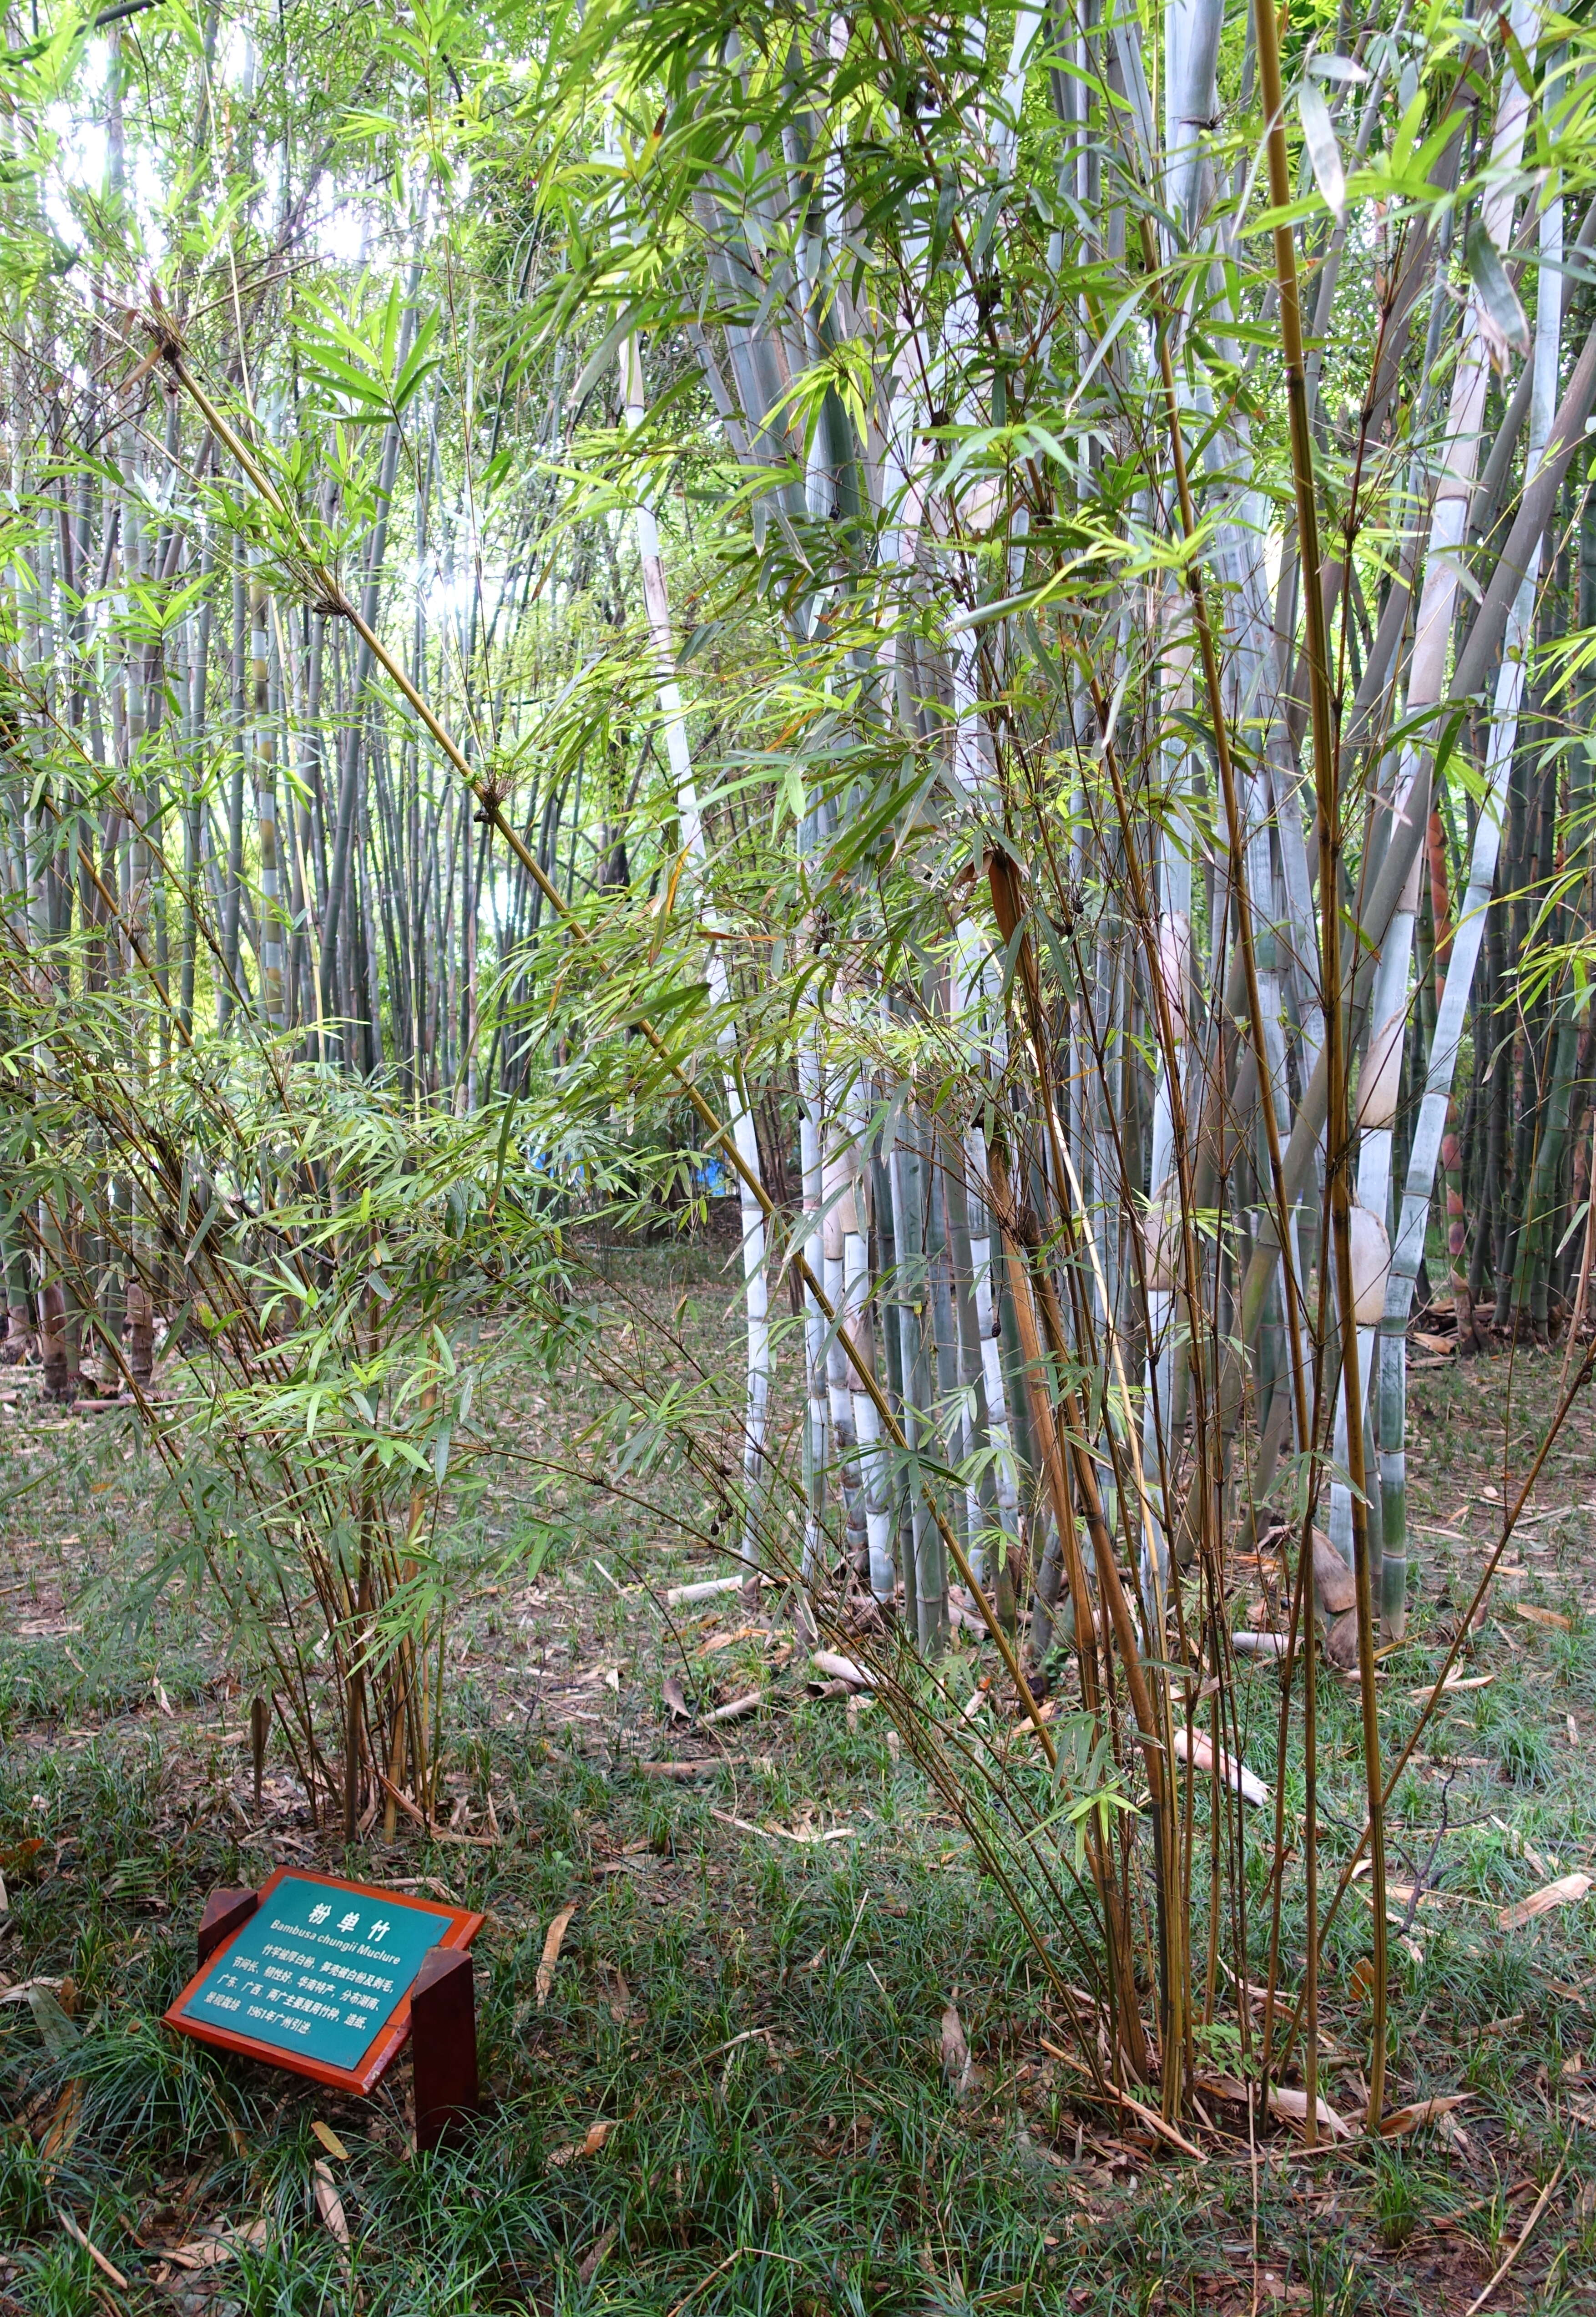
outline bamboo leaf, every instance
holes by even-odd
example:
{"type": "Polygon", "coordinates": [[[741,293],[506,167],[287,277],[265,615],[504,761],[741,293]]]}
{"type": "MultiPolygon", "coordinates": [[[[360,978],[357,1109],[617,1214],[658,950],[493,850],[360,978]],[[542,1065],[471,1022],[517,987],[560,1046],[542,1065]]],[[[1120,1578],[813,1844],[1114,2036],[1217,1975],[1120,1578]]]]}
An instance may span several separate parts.
{"type": "Polygon", "coordinates": [[[1530,333],[1525,314],[1496,246],[1478,216],[1470,226],[1466,243],[1467,264],[1476,289],[1482,327],[1493,358],[1501,367],[1500,353],[1510,347],[1522,355],[1529,351],[1530,333]]]}
{"type": "Polygon", "coordinates": [[[334,2181],[330,2169],[325,2160],[318,2160],[314,2166],[313,2179],[317,2209],[325,2227],[341,2250],[346,2252],[350,2242],[350,2231],[342,2198],[334,2181]]]}
{"type": "Polygon", "coordinates": [[[536,2007],[542,2010],[552,1988],[556,1966],[568,1927],[577,1910],[577,1901],[569,1903],[556,1914],[546,1935],[535,1981],[536,2007]]]}
{"type": "Polygon", "coordinates": [[[976,2086],[976,2072],[957,2003],[955,1991],[942,2015],[941,2024],[941,2056],[944,2080],[956,2100],[962,2100],[976,2086]]]}
{"type": "Polygon", "coordinates": [[[1307,150],[1316,183],[1324,201],[1341,224],[1346,224],[1346,180],[1340,148],[1324,96],[1314,81],[1304,81],[1298,92],[1298,105],[1307,150]]]}
{"type": "Polygon", "coordinates": [[[1592,1877],[1577,1872],[1560,1878],[1540,1888],[1522,1901],[1503,1908],[1499,1914],[1499,1925],[1503,1929],[1518,1928],[1557,1908],[1580,1903],[1592,1886],[1592,1877]]]}
{"type": "Polygon", "coordinates": [[[1439,2120],[1472,2098],[1467,2092],[1436,2096],[1386,2113],[1381,2119],[1380,2131],[1383,2137],[1394,2138],[1439,2120]]]}
{"type": "Polygon", "coordinates": [[[545,2160],[548,2166],[558,2169],[602,2151],[614,2128],[614,2119],[601,2119],[591,2125],[581,2142],[566,2144],[548,2152],[545,2160]]]}
{"type": "Polygon", "coordinates": [[[1316,77],[1345,85],[1366,85],[1369,79],[1369,71],[1351,58],[1337,53],[1331,53],[1314,57],[1306,68],[1316,77]]]}

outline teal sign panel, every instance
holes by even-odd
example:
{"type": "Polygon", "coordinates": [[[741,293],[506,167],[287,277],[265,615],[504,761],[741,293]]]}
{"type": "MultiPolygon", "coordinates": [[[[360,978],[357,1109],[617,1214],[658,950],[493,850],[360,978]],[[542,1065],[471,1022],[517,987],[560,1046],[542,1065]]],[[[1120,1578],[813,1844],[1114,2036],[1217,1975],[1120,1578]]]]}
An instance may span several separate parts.
{"type": "Polygon", "coordinates": [[[225,2031],[326,2067],[353,2072],[410,1989],[424,1955],[449,1927],[450,1916],[395,1893],[373,1895],[289,1874],[263,1894],[258,1911],[192,1984],[174,2015],[202,2029],[225,2031]]]}

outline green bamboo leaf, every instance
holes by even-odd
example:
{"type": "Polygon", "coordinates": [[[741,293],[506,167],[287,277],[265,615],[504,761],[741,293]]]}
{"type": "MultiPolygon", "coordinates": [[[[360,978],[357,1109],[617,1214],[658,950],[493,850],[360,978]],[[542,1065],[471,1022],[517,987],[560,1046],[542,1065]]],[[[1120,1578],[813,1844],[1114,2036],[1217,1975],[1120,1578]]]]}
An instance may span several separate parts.
{"type": "Polygon", "coordinates": [[[1305,81],[1298,91],[1298,105],[1307,149],[1315,181],[1326,204],[1342,225],[1346,221],[1346,184],[1344,169],[1338,142],[1324,96],[1314,81],[1305,81]]]}
{"type": "Polygon", "coordinates": [[[611,324],[586,362],[577,381],[572,399],[574,407],[579,411],[600,381],[612,367],[622,342],[632,334],[636,327],[635,308],[629,304],[611,324]]]}
{"type": "Polygon", "coordinates": [[[1497,249],[1480,218],[1476,218],[1469,229],[1466,247],[1467,264],[1476,289],[1487,337],[1526,355],[1530,346],[1530,332],[1523,309],[1497,249]]]}
{"type": "Polygon", "coordinates": [[[1343,85],[1360,85],[1369,83],[1369,75],[1366,69],[1349,57],[1333,53],[1315,57],[1309,63],[1308,69],[1315,77],[1343,85]]]}

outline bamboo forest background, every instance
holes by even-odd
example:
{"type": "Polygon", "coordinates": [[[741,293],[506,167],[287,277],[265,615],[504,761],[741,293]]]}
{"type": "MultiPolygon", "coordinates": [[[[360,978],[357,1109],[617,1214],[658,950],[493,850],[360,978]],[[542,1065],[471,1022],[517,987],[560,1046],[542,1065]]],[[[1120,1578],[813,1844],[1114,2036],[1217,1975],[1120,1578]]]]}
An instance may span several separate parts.
{"type": "MultiPolygon", "coordinates": [[[[583,1363],[610,1383],[611,1484],[792,1589],[791,1615],[870,1675],[1015,1909],[1091,2071],[1180,2116],[1222,1949],[1270,1991],[1239,2029],[1263,2070],[1315,2079],[1317,1928],[1342,1898],[1319,1883],[1315,1712],[1320,1652],[1360,1682],[1367,1845],[1384,1894],[1384,1805],[1427,1717],[1392,1729],[1376,1680],[1425,1575],[1404,1508],[1408,1334],[1565,1344],[1565,1405],[1587,1378],[1596,1042],[1590,1005],[1596,366],[1596,57],[1582,12],[1423,6],[916,6],[276,7],[131,0],[97,14],[11,9],[4,49],[4,1230],[9,1336],[57,1397],[131,1395],[168,1472],[173,1562],[226,1606],[319,1809],[349,1827],[428,1810],[444,1703],[437,1509],[470,1457],[493,1311],[558,1376],[583,1363]],[[605,1322],[601,1260],[730,1212],[736,1357],[720,1365],[605,1322]],[[1283,1663],[1271,1848],[1238,1815],[1234,1673],[1244,1652],[1283,1663]],[[988,1736],[937,1686],[950,1631],[980,1634],[1012,1717],[988,1736]],[[1270,1549],[1282,1571],[1275,1624],[1232,1634],[1234,1557],[1270,1549]]],[[[1379,2119],[1386,1967],[1383,1895],[1375,1903],[1370,2117],[1379,2119]]]]}

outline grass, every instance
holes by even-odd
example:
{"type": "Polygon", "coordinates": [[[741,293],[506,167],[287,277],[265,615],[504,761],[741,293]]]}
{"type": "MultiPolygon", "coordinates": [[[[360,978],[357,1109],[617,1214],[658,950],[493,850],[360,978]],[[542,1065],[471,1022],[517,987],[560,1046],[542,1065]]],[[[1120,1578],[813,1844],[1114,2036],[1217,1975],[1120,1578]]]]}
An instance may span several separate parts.
{"type": "MultiPolygon", "coordinates": [[[[1556,2166],[1565,2178],[1493,2309],[1596,2309],[1596,1910],[1577,1907],[1503,1933],[1498,1910],[1596,1848],[1591,1529],[1578,1511],[1552,1522],[1468,1659],[1471,1678],[1404,1779],[1395,1804],[1393,1880],[1435,1877],[1393,1950],[1393,2100],[1467,2090],[1464,2107],[1394,2143],[1314,2157],[1273,2132],[1249,2149],[1240,2111],[1213,2106],[1200,2169],[1082,2097],[1081,2078],[1043,2049],[1047,2012],[1026,1943],[877,1709],[810,1701],[789,1627],[720,1602],[666,1620],[632,1581],[704,1573],[624,1507],[570,1488],[560,1552],[525,1583],[510,1562],[525,1481],[508,1463],[472,1507],[477,1539],[505,1565],[498,1590],[461,1609],[447,1789],[468,1832],[497,1817],[499,1842],[343,1845],[313,1827],[285,1764],[272,1758],[259,1828],[240,1734],[248,1707],[198,1601],[165,1598],[132,1630],[115,1613],[121,1577],[147,1553],[154,1494],[121,1418],[49,1419],[23,1392],[5,1440],[19,1477],[49,1476],[13,1508],[0,1660],[0,1853],[10,1889],[0,1978],[58,1984],[0,2006],[0,2311],[57,2317],[174,2309],[228,2313],[648,2313],[1249,2312],[1462,2312],[1512,2242],[1556,2166]],[[195,1919],[211,1886],[255,1880],[276,1859],[382,1881],[404,1875],[486,1912],[477,1990],[486,2109],[470,2141],[431,2158],[412,2153],[406,2063],[363,2105],[167,2037],[156,2023],[191,1969],[195,1919]],[[636,1758],[673,1751],[660,1691],[668,1672],[705,1702],[758,1681],[768,1713],[727,1732],[731,1763],[691,1785],[646,1779],[636,1758]],[[939,2021],[954,1991],[978,2076],[961,2099],[942,2081],[939,2021]],[[577,1902],[545,2007],[532,1990],[548,1922],[577,1902]],[[210,2268],[171,2260],[216,2230],[249,2231],[210,2268]],[[1515,1618],[1513,1590],[1571,1620],[1565,1629],[1515,1618]],[[62,2223],[64,2214],[128,2282],[118,2287],[62,2223]]],[[[1499,1460],[1501,1367],[1425,1379],[1414,1512],[1468,1542],[1433,1538],[1411,1643],[1384,1666],[1388,1730],[1407,1729],[1487,1533],[1475,1488],[1499,1460]]],[[[1325,2097],[1351,2109],[1368,2066],[1367,1904],[1345,1907],[1325,1946],[1325,2097]]],[[[1356,1694],[1328,1675],[1322,1694],[1324,1870],[1349,1854],[1359,1824],[1356,1694]]],[[[1244,1689],[1245,1744],[1267,1759],[1276,1690],[1262,1671],[1244,1689]]],[[[1588,1485],[1592,1434],[1586,1418],[1545,1498],[1558,1507],[1588,1485]]],[[[592,1407],[580,1382],[539,1420],[576,1434],[592,1407]]],[[[1233,2056],[1233,2014],[1222,2012],[1209,2043],[1215,2065],[1233,2056]]],[[[1247,1870],[1261,1892],[1267,1829],[1253,1824],[1247,1870]]]]}

